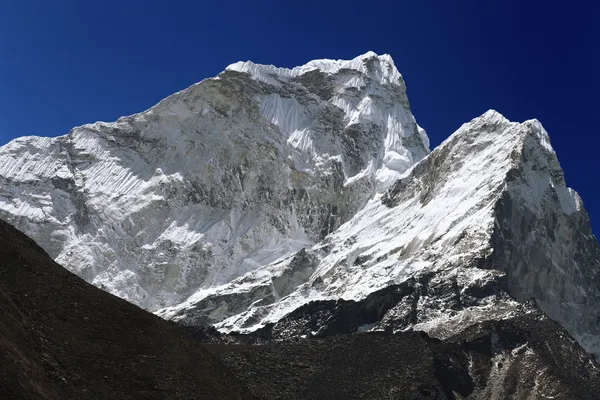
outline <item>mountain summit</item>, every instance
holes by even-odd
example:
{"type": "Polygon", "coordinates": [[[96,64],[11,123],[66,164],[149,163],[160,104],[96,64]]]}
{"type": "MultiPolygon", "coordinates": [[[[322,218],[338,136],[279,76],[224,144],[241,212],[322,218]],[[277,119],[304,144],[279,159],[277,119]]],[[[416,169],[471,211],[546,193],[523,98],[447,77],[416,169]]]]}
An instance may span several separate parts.
{"type": "Polygon", "coordinates": [[[22,137],[0,148],[0,177],[4,190],[0,200],[0,215],[31,236],[55,259],[90,282],[158,314],[187,325],[214,325],[223,332],[254,332],[273,339],[378,330],[395,331],[421,330],[442,339],[458,335],[473,324],[544,314],[560,323],[588,351],[600,356],[600,252],[580,197],[568,187],[546,131],[537,120],[513,123],[491,110],[461,127],[431,153],[427,137],[410,112],[405,85],[390,56],[370,52],[351,60],[317,60],[292,69],[241,62],[230,65],[224,72],[173,95],[146,111],[114,122],[84,125],[59,138],[22,137]]]}

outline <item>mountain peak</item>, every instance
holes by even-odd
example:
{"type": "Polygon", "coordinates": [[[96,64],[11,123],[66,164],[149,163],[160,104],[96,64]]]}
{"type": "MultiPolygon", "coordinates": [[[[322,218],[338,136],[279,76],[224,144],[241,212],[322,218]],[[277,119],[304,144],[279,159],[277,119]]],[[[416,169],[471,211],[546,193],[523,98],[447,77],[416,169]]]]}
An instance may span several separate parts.
{"type": "MultiPolygon", "coordinates": [[[[464,125],[445,141],[451,140],[455,136],[465,130],[469,130],[474,127],[479,128],[473,131],[485,136],[503,134],[510,128],[518,130],[523,141],[526,136],[530,135],[536,138],[535,142],[542,150],[551,154],[556,158],[555,153],[548,134],[539,120],[535,119],[527,120],[521,123],[511,121],[494,109],[490,109],[480,116],[475,118],[468,123],[462,124],[464,125]]],[[[558,160],[554,163],[558,165],[558,160]]]]}
{"type": "Polygon", "coordinates": [[[427,136],[413,118],[403,86],[389,84],[400,77],[390,58],[370,52],[350,60],[316,60],[290,70],[246,62],[233,64],[215,79],[206,79],[163,100],[148,110],[113,122],[84,125],[59,138],[17,140],[0,148],[0,182],[4,189],[0,201],[0,215],[34,237],[49,254],[89,282],[150,310],[178,304],[198,290],[210,289],[317,242],[353,216],[367,202],[429,153],[427,136]]]}
{"type": "Polygon", "coordinates": [[[501,113],[494,109],[489,109],[478,118],[480,118],[496,120],[504,120],[509,121],[501,113]]]}
{"type": "Polygon", "coordinates": [[[290,69],[268,65],[258,64],[251,61],[242,61],[229,65],[225,71],[233,71],[249,73],[253,78],[268,83],[277,84],[277,79],[286,79],[294,78],[315,70],[330,75],[334,75],[350,70],[359,72],[374,79],[379,83],[384,84],[388,83],[398,85],[403,85],[402,77],[396,67],[392,58],[389,54],[378,55],[371,50],[350,60],[319,59],[310,61],[302,66],[295,67],[290,69]]]}
{"type": "MultiPolygon", "coordinates": [[[[342,300],[369,307],[369,313],[355,308],[346,314],[359,317],[349,330],[423,330],[438,337],[448,337],[475,322],[504,319],[527,311],[523,304],[532,298],[544,313],[562,324],[586,349],[600,356],[600,251],[581,200],[567,185],[547,133],[539,121],[512,122],[493,109],[465,124],[430,153],[427,138],[410,111],[404,83],[390,56],[368,52],[349,60],[318,59],[291,69],[245,62],[234,63],[215,79],[207,79],[170,97],[147,111],[109,123],[90,124],[57,139],[28,138],[0,147],[0,215],[36,239],[49,255],[97,286],[182,323],[211,324],[224,331],[268,329],[315,306],[329,308],[342,300]]],[[[310,334],[326,328],[331,318],[315,326],[305,326],[310,334]]]]}

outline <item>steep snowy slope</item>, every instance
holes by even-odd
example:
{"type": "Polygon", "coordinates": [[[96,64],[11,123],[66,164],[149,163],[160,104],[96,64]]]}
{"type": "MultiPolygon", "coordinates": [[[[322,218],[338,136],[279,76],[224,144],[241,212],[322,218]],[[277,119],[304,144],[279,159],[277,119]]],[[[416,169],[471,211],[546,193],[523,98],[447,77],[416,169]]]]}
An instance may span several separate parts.
{"type": "Polygon", "coordinates": [[[545,313],[562,324],[588,350],[600,355],[598,322],[600,318],[600,252],[581,201],[575,192],[565,186],[563,174],[545,131],[537,120],[511,123],[495,111],[489,111],[461,128],[423,160],[411,169],[383,194],[378,195],[351,219],[317,245],[252,272],[220,287],[200,291],[179,306],[161,311],[160,315],[188,324],[215,324],[223,331],[251,331],[268,328],[270,337],[286,337],[303,334],[319,335],[338,323],[344,325],[343,332],[373,329],[419,329],[441,338],[456,334],[475,322],[502,319],[530,312],[522,303],[532,298],[545,313]]]}
{"type": "Polygon", "coordinates": [[[410,113],[404,82],[390,57],[368,53],[349,61],[319,60],[291,70],[247,62],[233,64],[217,77],[203,81],[164,100],[147,111],[109,123],[100,122],[75,128],[69,134],[56,138],[23,137],[0,148],[0,216],[31,236],[57,261],[90,282],[147,309],[176,305],[197,290],[218,286],[321,240],[361,209],[371,197],[389,187],[398,176],[429,152],[427,138],[410,113]]]}

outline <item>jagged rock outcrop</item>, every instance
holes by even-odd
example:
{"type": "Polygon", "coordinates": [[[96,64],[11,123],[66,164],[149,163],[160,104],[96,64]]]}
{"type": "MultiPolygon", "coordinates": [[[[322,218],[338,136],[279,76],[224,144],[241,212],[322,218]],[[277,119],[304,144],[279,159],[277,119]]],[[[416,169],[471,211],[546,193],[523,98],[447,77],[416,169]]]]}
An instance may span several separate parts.
{"type": "Polygon", "coordinates": [[[23,137],[0,148],[0,215],[37,240],[52,257],[87,281],[150,310],[178,304],[194,292],[223,284],[322,239],[358,212],[375,193],[385,190],[400,174],[428,153],[428,139],[410,113],[403,80],[390,57],[368,53],[349,61],[318,60],[290,70],[246,62],[230,65],[224,72],[169,97],[147,111],[109,123],[97,123],[81,126],[58,138],[23,137]]]}

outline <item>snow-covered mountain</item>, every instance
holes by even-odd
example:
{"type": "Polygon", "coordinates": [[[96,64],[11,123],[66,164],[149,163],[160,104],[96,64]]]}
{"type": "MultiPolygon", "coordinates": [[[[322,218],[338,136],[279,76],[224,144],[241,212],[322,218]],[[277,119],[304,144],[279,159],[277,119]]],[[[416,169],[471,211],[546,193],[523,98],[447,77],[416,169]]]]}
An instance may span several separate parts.
{"type": "Polygon", "coordinates": [[[429,152],[427,135],[418,126],[409,109],[403,81],[391,58],[370,52],[349,61],[318,60],[290,70],[246,62],[233,64],[217,77],[203,81],[169,97],[147,111],[109,123],[100,122],[75,128],[65,136],[55,138],[21,137],[0,148],[0,216],[31,236],[57,261],[90,282],[149,310],[176,305],[197,291],[224,284],[284,256],[313,245],[348,220],[377,193],[386,189],[398,176],[429,152]]]}
{"type": "Polygon", "coordinates": [[[314,335],[336,328],[346,332],[384,329],[399,330],[420,329],[443,339],[476,322],[503,319],[540,310],[563,325],[585,349],[600,356],[600,251],[579,196],[565,185],[563,174],[544,128],[535,120],[514,124],[492,110],[464,125],[430,154],[428,140],[410,112],[403,80],[390,57],[368,53],[349,61],[318,60],[290,70],[246,62],[233,64],[220,74],[173,95],[147,111],[109,123],[86,124],[59,138],[20,138],[0,148],[0,215],[34,238],[55,259],[89,281],[160,315],[188,325],[216,325],[222,332],[268,330],[271,337],[314,335]]]}

